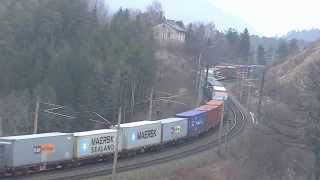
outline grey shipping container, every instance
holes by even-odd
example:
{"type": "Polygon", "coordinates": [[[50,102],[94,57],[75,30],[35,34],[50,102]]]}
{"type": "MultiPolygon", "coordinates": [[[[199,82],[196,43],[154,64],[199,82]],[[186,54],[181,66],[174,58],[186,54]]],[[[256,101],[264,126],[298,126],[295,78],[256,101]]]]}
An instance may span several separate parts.
{"type": "MultiPolygon", "coordinates": [[[[75,143],[74,154],[75,158],[82,158],[101,155],[105,155],[110,154],[114,152],[115,144],[116,142],[117,130],[111,129],[100,129],[102,130],[97,130],[81,132],[74,133],[75,143]]],[[[119,139],[119,141],[118,150],[121,151],[121,139],[119,139]]]]}
{"type": "Polygon", "coordinates": [[[161,143],[161,124],[160,122],[152,121],[140,121],[138,122],[128,123],[120,125],[120,131],[122,139],[122,149],[128,150],[137,149],[144,147],[155,145],[161,143]]]}
{"type": "Polygon", "coordinates": [[[73,135],[69,133],[44,133],[42,134],[36,134],[19,136],[1,137],[0,140],[1,144],[8,143],[5,146],[6,155],[5,160],[7,168],[17,167],[35,164],[46,163],[61,161],[71,160],[73,156],[73,135]]]}
{"type": "Polygon", "coordinates": [[[6,161],[6,157],[8,157],[8,150],[5,150],[12,144],[8,142],[0,142],[0,172],[5,168],[7,163],[6,161]]]}
{"type": "Polygon", "coordinates": [[[161,123],[162,134],[161,141],[163,143],[165,143],[179,139],[187,136],[188,126],[188,119],[186,118],[169,118],[165,119],[159,120],[157,121],[161,123]]]}

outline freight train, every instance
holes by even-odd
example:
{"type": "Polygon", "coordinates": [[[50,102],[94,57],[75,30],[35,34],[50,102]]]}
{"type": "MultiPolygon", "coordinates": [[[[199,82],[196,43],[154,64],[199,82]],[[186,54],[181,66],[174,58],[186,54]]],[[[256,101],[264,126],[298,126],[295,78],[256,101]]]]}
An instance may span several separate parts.
{"type": "MultiPolygon", "coordinates": [[[[122,158],[145,152],[161,149],[167,145],[177,144],[182,141],[193,139],[217,127],[219,123],[223,120],[228,104],[227,98],[216,98],[209,101],[204,105],[189,111],[180,113],[174,117],[153,121],[143,121],[121,124],[119,128],[115,127],[108,129],[103,129],[90,131],[70,133],[64,133],[58,132],[4,137],[0,137],[0,173],[1,177],[26,174],[56,169],[76,167],[84,164],[93,163],[100,161],[111,161],[115,148],[116,138],[119,130],[119,139],[118,143],[119,157],[122,158]]],[[[223,95],[227,95],[226,91],[223,95]]]]}

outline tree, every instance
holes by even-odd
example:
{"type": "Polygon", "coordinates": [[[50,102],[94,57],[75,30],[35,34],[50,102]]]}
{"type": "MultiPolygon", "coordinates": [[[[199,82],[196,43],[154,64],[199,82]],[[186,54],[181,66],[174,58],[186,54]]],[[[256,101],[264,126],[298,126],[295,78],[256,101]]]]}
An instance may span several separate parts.
{"type": "Polygon", "coordinates": [[[266,64],[265,51],[264,47],[260,45],[259,45],[257,49],[257,61],[259,64],[264,65],[266,64]]]}
{"type": "Polygon", "coordinates": [[[162,6],[162,4],[158,1],[154,1],[148,6],[147,7],[147,13],[149,20],[152,25],[155,25],[161,23],[164,19],[164,12],[162,6]]]}
{"type": "Polygon", "coordinates": [[[246,27],[243,33],[241,33],[240,38],[239,49],[240,53],[240,57],[243,58],[244,62],[245,63],[247,64],[249,60],[250,50],[250,37],[249,32],[247,28],[246,27]]]}
{"type": "Polygon", "coordinates": [[[290,50],[288,50],[290,54],[296,53],[299,49],[298,44],[298,40],[296,39],[291,39],[289,42],[288,49],[290,50]]]}
{"type": "Polygon", "coordinates": [[[320,68],[320,63],[318,62],[312,64],[309,68],[307,72],[308,72],[307,79],[309,80],[306,82],[307,88],[306,87],[307,93],[307,95],[303,101],[304,102],[308,102],[303,104],[302,103],[303,108],[307,110],[307,117],[309,121],[308,124],[310,125],[305,128],[306,136],[307,143],[311,149],[315,157],[314,166],[314,170],[313,170],[315,178],[315,180],[320,180],[320,138],[319,140],[320,132],[320,110],[319,112],[320,106],[320,92],[319,94],[320,83],[319,76],[318,76],[320,68]]]}
{"type": "MultiPolygon", "coordinates": [[[[61,120],[57,117],[45,116],[39,124],[40,131],[45,132],[54,130],[65,131],[74,131],[91,129],[95,124],[88,121],[88,115],[79,112],[95,111],[107,118],[113,120],[119,105],[129,106],[132,97],[136,103],[145,100],[146,92],[152,85],[155,74],[155,65],[152,36],[151,25],[143,23],[144,19],[133,18],[128,9],[121,9],[113,15],[110,22],[103,22],[104,15],[103,10],[105,8],[102,0],[94,1],[73,0],[67,1],[45,0],[41,1],[25,0],[27,1],[11,0],[4,3],[6,8],[1,12],[0,23],[0,93],[0,97],[9,97],[12,101],[12,107],[17,106],[20,113],[24,113],[25,121],[32,121],[31,117],[24,108],[33,110],[33,103],[27,104],[20,103],[19,98],[25,97],[15,95],[24,92],[28,92],[28,98],[33,102],[36,96],[40,96],[42,100],[66,106],[62,112],[76,115],[76,119],[61,120]],[[121,96],[124,101],[119,101],[121,96]],[[17,92],[13,96],[11,92],[17,92]]],[[[154,3],[150,10],[162,18],[162,12],[160,4],[154,3]]],[[[28,129],[11,129],[13,133],[25,133],[28,129]]],[[[136,17],[144,16],[141,12],[136,17]]],[[[0,6],[5,2],[1,0],[0,6]]],[[[5,122],[7,118],[2,118],[5,122]]]]}
{"type": "Polygon", "coordinates": [[[281,40],[278,47],[277,53],[280,60],[282,60],[288,56],[289,54],[289,50],[287,42],[285,40],[281,40]]]}
{"type": "Polygon", "coordinates": [[[225,36],[230,48],[229,49],[231,50],[231,54],[234,56],[238,56],[239,54],[239,42],[240,38],[239,34],[235,29],[229,28],[225,36]]]}

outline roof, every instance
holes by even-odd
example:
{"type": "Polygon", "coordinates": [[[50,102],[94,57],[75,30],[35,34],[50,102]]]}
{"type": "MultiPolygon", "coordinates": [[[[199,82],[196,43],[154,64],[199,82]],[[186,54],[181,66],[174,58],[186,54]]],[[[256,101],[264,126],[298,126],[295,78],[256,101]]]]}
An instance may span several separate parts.
{"type": "Polygon", "coordinates": [[[221,101],[228,99],[224,96],[223,96],[216,95],[212,97],[212,100],[216,100],[221,101]]]}
{"type": "Polygon", "coordinates": [[[0,137],[0,140],[15,140],[30,139],[37,138],[50,137],[59,136],[68,135],[72,135],[69,133],[63,133],[57,132],[53,132],[51,133],[46,133],[36,134],[24,135],[14,136],[0,137]]]}
{"type": "Polygon", "coordinates": [[[195,110],[191,110],[189,111],[183,112],[175,115],[178,117],[191,117],[199,115],[204,113],[206,112],[195,110]]]}
{"type": "Polygon", "coordinates": [[[222,86],[213,86],[213,89],[216,91],[226,91],[226,88],[222,86]]]}
{"type": "Polygon", "coordinates": [[[199,111],[210,111],[215,109],[219,107],[217,106],[204,105],[199,107],[196,109],[199,111]]]}
{"type": "Polygon", "coordinates": [[[218,81],[214,78],[212,77],[208,77],[208,81],[211,85],[216,86],[221,86],[222,88],[223,84],[222,83],[218,81]]]}
{"type": "Polygon", "coordinates": [[[167,24],[171,27],[177,31],[182,32],[186,32],[186,29],[180,25],[179,25],[177,21],[171,20],[167,20],[166,23],[167,24]]]}
{"type": "Polygon", "coordinates": [[[120,126],[121,128],[132,127],[147,125],[152,124],[157,124],[160,122],[154,121],[140,121],[136,122],[132,122],[130,123],[120,124],[120,126]]]}
{"type": "Polygon", "coordinates": [[[186,120],[186,118],[166,118],[168,119],[164,119],[158,120],[158,122],[165,123],[170,123],[179,121],[186,120]]]}
{"type": "Polygon", "coordinates": [[[12,142],[0,142],[0,145],[7,145],[12,144],[12,142]]]}
{"type": "Polygon", "coordinates": [[[227,97],[228,95],[228,93],[226,92],[215,92],[215,95],[219,96],[223,96],[227,97]]]}
{"type": "Polygon", "coordinates": [[[91,135],[104,134],[117,132],[117,130],[113,129],[102,129],[98,130],[94,130],[90,131],[78,132],[73,133],[74,136],[87,136],[91,135]]]}
{"type": "Polygon", "coordinates": [[[218,106],[222,106],[224,104],[223,101],[212,100],[206,103],[208,104],[206,105],[210,105],[211,107],[211,105],[218,106]]]}

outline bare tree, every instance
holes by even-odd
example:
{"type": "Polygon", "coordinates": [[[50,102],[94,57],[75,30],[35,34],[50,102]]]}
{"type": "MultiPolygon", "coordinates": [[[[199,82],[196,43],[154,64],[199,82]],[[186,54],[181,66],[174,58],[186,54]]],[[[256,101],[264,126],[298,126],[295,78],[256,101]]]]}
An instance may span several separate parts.
{"type": "Polygon", "coordinates": [[[162,4],[158,1],[153,1],[151,5],[147,6],[147,13],[149,20],[150,22],[151,20],[151,24],[154,25],[161,23],[164,19],[164,12],[162,6],[162,4]]]}
{"type": "Polygon", "coordinates": [[[3,134],[6,135],[12,135],[30,133],[32,125],[31,121],[30,106],[30,96],[27,91],[23,91],[25,92],[16,93],[18,92],[13,92],[7,96],[0,98],[0,115],[2,120],[3,126],[3,134]]]}

